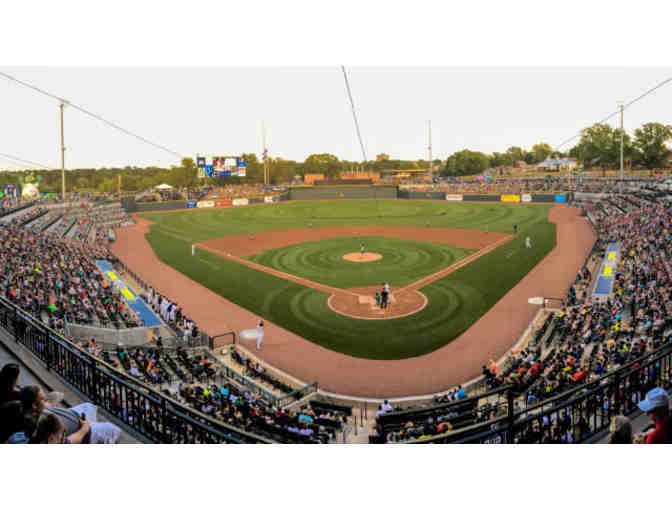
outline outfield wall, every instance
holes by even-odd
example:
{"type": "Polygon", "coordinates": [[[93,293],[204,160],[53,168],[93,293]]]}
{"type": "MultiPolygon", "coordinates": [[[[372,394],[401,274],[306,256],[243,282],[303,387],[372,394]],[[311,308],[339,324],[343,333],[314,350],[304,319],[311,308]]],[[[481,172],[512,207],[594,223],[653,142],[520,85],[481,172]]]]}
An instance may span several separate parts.
{"type": "Polygon", "coordinates": [[[186,209],[223,208],[265,203],[270,204],[289,200],[289,192],[282,195],[252,197],[248,198],[202,200],[173,201],[163,202],[137,203],[133,197],[124,197],[122,200],[122,206],[127,213],[138,212],[167,211],[176,211],[186,209]]]}
{"type": "Polygon", "coordinates": [[[343,199],[356,199],[397,198],[397,186],[321,186],[319,187],[296,187],[290,188],[289,195],[289,200],[320,200],[343,199]]]}
{"type": "Polygon", "coordinates": [[[377,186],[323,186],[317,187],[309,186],[292,188],[285,194],[278,196],[262,196],[221,200],[199,200],[138,203],[131,197],[125,197],[122,201],[122,205],[127,212],[141,212],[164,211],[199,208],[215,208],[244,206],[254,204],[282,202],[290,200],[324,200],[347,199],[398,199],[421,200],[437,200],[457,202],[492,202],[515,203],[566,203],[569,199],[569,195],[565,193],[551,194],[454,194],[437,191],[425,192],[401,189],[396,186],[377,186]]]}

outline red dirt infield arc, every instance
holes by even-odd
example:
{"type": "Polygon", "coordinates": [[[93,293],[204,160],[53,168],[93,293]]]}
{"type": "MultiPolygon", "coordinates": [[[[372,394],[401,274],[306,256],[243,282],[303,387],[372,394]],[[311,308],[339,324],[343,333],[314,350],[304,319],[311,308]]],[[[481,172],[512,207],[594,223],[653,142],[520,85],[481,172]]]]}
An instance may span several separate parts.
{"type": "MultiPolygon", "coordinates": [[[[263,348],[256,354],[264,361],[306,382],[318,381],[322,390],[358,397],[388,398],[431,394],[446,390],[479,375],[483,364],[490,359],[498,359],[514,344],[533,318],[539,307],[526,303],[531,296],[559,297],[565,295],[596,239],[586,219],[580,216],[579,210],[565,205],[557,205],[550,209],[549,220],[557,224],[557,245],[544,259],[467,331],[445,346],[427,355],[401,360],[371,360],[356,358],[328,350],[267,321],[263,348]]],[[[134,214],[137,225],[116,230],[116,241],[111,247],[112,252],[143,280],[179,304],[202,329],[212,335],[231,330],[238,332],[254,327],[259,317],[216,294],[160,261],[144,237],[151,222],[134,214]]],[[[259,252],[260,232],[252,242],[248,236],[237,236],[255,246],[254,251],[246,251],[244,242],[240,243],[238,257],[259,252]]],[[[505,242],[507,234],[490,232],[488,241],[480,245],[464,246],[480,250],[496,241],[505,242]]],[[[350,233],[333,233],[331,237],[351,235],[354,230],[364,235],[364,227],[341,227],[350,233]]],[[[454,244],[454,240],[446,240],[446,229],[429,227],[413,231],[444,231],[440,242],[454,244]]],[[[281,243],[296,244],[296,240],[289,242],[281,235],[281,243]]],[[[316,233],[323,229],[298,229],[316,233]]],[[[218,250],[234,252],[220,244],[218,250]]],[[[249,348],[254,342],[240,340],[249,348]]],[[[220,239],[205,244],[225,241],[220,239]]]]}

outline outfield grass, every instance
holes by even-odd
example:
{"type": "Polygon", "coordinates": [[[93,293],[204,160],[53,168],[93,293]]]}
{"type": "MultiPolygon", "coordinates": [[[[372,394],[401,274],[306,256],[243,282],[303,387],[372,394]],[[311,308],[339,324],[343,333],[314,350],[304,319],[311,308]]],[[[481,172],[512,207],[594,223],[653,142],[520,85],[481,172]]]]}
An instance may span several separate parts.
{"type": "Polygon", "coordinates": [[[327,348],[357,357],[373,359],[401,359],[426,354],[447,344],[467,329],[498,301],[555,246],[555,225],[547,221],[548,207],[535,205],[455,204],[436,202],[380,201],[377,207],[369,201],[337,201],[308,204],[304,203],[197,212],[144,215],[159,222],[152,226],[147,238],[161,260],[231,301],[307,339],[327,348]],[[298,215],[311,213],[310,221],[316,226],[341,225],[424,225],[428,220],[435,226],[458,228],[485,228],[478,222],[487,221],[490,230],[509,231],[513,223],[518,223],[522,233],[516,238],[445,277],[420,289],[429,299],[428,307],[411,316],[383,321],[372,321],[345,317],[328,309],[326,294],[226,260],[200,249],[195,257],[190,256],[190,245],[195,242],[249,232],[248,224],[256,231],[303,227],[308,219],[298,215]],[[524,238],[527,234],[533,238],[533,249],[524,249],[524,238]],[[377,211],[388,211],[390,215],[378,219],[377,211]],[[280,214],[273,220],[272,212],[280,214]]]}
{"type": "Polygon", "coordinates": [[[340,200],[336,201],[294,202],[279,204],[185,211],[170,213],[146,213],[140,215],[156,223],[151,229],[161,229],[192,243],[256,232],[312,227],[378,225],[458,228],[487,230],[512,233],[514,224],[518,225],[521,230],[547,217],[549,206],[541,205],[460,203],[435,201],[381,200],[340,200]]]}
{"type": "Polygon", "coordinates": [[[265,251],[247,258],[257,263],[291,274],[338,288],[348,288],[378,285],[387,282],[396,287],[407,285],[423,277],[437,272],[451,265],[474,251],[449,245],[373,236],[327,238],[316,242],[309,242],[265,251]],[[360,241],[364,242],[367,252],[378,253],[384,257],[380,260],[363,263],[346,261],[341,257],[348,253],[359,253],[360,241]]]}

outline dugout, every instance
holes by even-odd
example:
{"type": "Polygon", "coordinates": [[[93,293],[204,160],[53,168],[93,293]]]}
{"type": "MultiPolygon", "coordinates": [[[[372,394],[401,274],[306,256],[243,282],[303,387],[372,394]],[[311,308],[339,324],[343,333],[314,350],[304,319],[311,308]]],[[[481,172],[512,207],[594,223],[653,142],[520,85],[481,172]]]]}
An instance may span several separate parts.
{"type": "Polygon", "coordinates": [[[388,186],[330,186],[322,185],[318,187],[309,186],[295,187],[290,188],[289,193],[289,200],[321,200],[344,199],[369,199],[384,198],[397,199],[397,186],[392,185],[388,186]]]}

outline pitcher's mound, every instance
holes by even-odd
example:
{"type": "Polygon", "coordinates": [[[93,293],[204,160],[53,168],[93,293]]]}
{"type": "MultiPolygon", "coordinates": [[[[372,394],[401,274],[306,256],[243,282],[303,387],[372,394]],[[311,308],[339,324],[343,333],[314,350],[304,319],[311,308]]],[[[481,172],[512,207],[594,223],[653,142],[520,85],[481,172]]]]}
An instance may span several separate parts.
{"type": "Polygon", "coordinates": [[[345,260],[352,262],[370,262],[378,260],[383,258],[382,254],[374,253],[365,253],[363,254],[355,252],[350,253],[346,254],[342,257],[345,260]]]}

